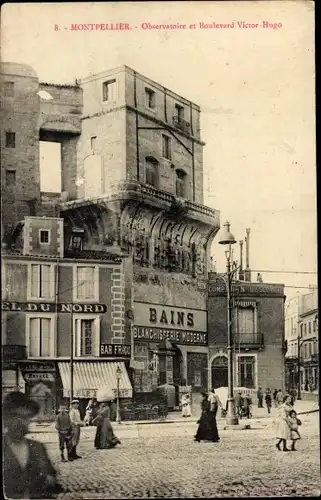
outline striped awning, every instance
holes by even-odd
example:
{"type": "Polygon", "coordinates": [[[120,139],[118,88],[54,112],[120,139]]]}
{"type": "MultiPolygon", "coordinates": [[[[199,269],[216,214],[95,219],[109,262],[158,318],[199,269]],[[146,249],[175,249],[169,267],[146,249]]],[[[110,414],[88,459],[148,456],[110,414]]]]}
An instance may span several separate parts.
{"type": "MultiPolygon", "coordinates": [[[[116,370],[118,366],[121,370],[119,385],[119,396],[123,398],[132,398],[132,387],[124,362],[108,362],[104,361],[98,362],[76,362],[73,363],[73,396],[77,398],[95,398],[98,388],[107,387],[114,391],[115,397],[117,396],[117,383],[116,370]]],[[[70,362],[58,362],[58,364],[63,386],[63,397],[70,397],[70,362]]]]}

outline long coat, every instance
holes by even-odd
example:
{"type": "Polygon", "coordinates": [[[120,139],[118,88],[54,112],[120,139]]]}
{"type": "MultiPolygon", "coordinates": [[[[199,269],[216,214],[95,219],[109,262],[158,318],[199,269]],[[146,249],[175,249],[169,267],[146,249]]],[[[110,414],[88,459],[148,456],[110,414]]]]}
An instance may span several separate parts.
{"type": "Polygon", "coordinates": [[[26,466],[23,468],[12,451],[5,435],[3,441],[3,481],[5,497],[11,499],[19,499],[23,498],[38,499],[42,498],[47,499],[51,498],[55,493],[59,493],[61,489],[56,479],[56,472],[48,457],[46,450],[43,444],[33,440],[26,439],[26,443],[28,447],[29,456],[26,466]],[[49,484],[48,478],[51,478],[51,484],[49,484]]]}
{"type": "Polygon", "coordinates": [[[278,409],[278,413],[275,422],[275,432],[276,438],[281,439],[290,440],[291,438],[289,415],[290,411],[293,409],[292,406],[287,403],[283,403],[278,409]]]}
{"type": "Polygon", "coordinates": [[[94,444],[97,449],[106,449],[115,447],[120,441],[115,435],[110,421],[111,411],[110,406],[104,406],[98,413],[93,422],[94,425],[97,425],[97,427],[94,444]]]}

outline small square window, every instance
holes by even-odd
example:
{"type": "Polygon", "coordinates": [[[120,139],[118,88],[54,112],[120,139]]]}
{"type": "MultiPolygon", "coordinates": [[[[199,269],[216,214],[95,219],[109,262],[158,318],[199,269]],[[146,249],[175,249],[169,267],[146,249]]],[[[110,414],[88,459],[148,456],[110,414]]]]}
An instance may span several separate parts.
{"type": "Polygon", "coordinates": [[[7,97],[14,97],[14,82],[5,82],[4,85],[4,96],[7,97]]]}
{"type": "Polygon", "coordinates": [[[6,133],[6,147],[11,148],[15,148],[16,138],[16,134],[14,132],[8,131],[6,133]]]}
{"type": "Polygon", "coordinates": [[[6,170],[6,186],[15,186],[16,182],[16,171],[14,170],[6,170]]]}
{"type": "Polygon", "coordinates": [[[112,79],[103,83],[103,101],[109,101],[111,102],[116,101],[116,79],[112,79]]]}
{"type": "Polygon", "coordinates": [[[155,92],[152,90],[148,88],[145,88],[145,92],[146,106],[147,108],[154,109],[155,107],[155,92]]]}
{"type": "Polygon", "coordinates": [[[39,239],[41,244],[49,244],[50,242],[50,231],[48,230],[40,230],[39,233],[39,239]]]}

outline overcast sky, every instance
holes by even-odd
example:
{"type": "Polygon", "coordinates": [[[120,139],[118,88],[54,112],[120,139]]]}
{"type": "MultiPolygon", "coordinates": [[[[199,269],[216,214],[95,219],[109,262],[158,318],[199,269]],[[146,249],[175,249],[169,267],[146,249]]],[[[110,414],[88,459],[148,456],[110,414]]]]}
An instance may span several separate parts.
{"type": "MultiPolygon", "coordinates": [[[[316,275],[268,273],[263,271],[316,271],[316,186],[314,96],[314,21],[313,2],[175,2],[151,3],[6,4],[2,11],[2,60],[30,64],[36,71],[41,82],[73,83],[75,79],[125,64],[201,106],[202,139],[207,143],[204,151],[205,203],[221,211],[221,225],[228,218],[236,240],[244,239],[245,228],[251,228],[251,268],[262,271],[264,282],[280,282],[292,287],[305,287],[316,282],[316,275]],[[69,29],[72,23],[106,23],[127,22],[134,28],[130,31],[74,32],[69,29]],[[144,30],[140,27],[143,22],[154,24],[177,23],[189,25],[196,22],[196,29],[170,31],[144,30]],[[234,29],[199,29],[199,22],[234,23],[234,29]],[[259,28],[239,28],[237,21],[259,23],[259,28]],[[263,21],[283,24],[279,29],[261,28],[263,21]],[[56,23],[61,30],[55,32],[56,23]]],[[[219,271],[224,269],[224,250],[215,239],[213,250],[219,271]]],[[[302,288],[286,288],[289,297],[306,290],[302,288]]]]}

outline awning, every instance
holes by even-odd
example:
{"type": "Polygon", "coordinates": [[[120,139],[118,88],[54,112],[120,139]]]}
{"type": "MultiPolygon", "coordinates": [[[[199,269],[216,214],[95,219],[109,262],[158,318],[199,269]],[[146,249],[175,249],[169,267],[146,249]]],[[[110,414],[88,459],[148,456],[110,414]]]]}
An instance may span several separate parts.
{"type": "MultiPolygon", "coordinates": [[[[73,396],[79,398],[92,398],[96,397],[97,390],[102,387],[106,386],[114,391],[115,397],[117,396],[117,383],[116,370],[118,366],[121,370],[119,384],[119,397],[124,398],[132,398],[132,387],[124,362],[83,362],[73,362],[73,396]]],[[[63,386],[63,397],[70,397],[70,362],[58,362],[58,364],[63,386]]]]}

